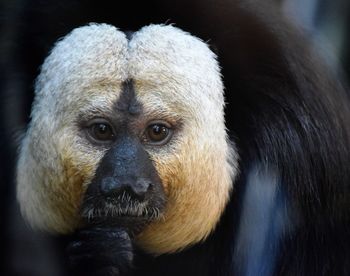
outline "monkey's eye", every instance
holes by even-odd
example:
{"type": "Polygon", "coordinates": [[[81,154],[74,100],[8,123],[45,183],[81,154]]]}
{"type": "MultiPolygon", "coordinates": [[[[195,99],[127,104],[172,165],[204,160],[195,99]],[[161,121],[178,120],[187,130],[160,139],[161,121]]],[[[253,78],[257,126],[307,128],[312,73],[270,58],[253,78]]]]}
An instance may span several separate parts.
{"type": "Polygon", "coordinates": [[[98,142],[106,142],[113,141],[115,136],[112,128],[110,124],[106,122],[97,122],[90,125],[88,130],[89,134],[90,137],[94,140],[98,142]]]}
{"type": "Polygon", "coordinates": [[[168,142],[171,136],[172,131],[170,127],[171,126],[166,125],[162,123],[153,123],[155,124],[151,124],[146,128],[144,140],[146,143],[158,145],[162,145],[168,142]]]}

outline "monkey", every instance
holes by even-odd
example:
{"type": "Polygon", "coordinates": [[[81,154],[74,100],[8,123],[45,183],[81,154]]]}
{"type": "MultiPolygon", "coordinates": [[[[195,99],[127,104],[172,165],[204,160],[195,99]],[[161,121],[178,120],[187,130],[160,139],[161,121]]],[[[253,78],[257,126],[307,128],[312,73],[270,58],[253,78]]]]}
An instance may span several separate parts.
{"type": "MultiPolygon", "coordinates": [[[[135,32],[124,32],[109,24],[92,24],[77,28],[57,42],[43,64],[35,85],[35,95],[29,127],[21,145],[17,169],[17,192],[22,212],[32,226],[45,231],[63,234],[75,233],[67,251],[75,274],[109,275],[347,275],[350,269],[349,239],[349,173],[347,167],[350,158],[349,99],[342,85],[312,52],[307,41],[281,19],[255,13],[236,5],[234,25],[228,34],[211,32],[212,25],[206,31],[218,46],[218,56],[213,53],[204,41],[171,25],[148,25],[135,32]],[[230,111],[226,118],[224,108],[230,111]]],[[[199,37],[207,38],[202,24],[189,28],[199,37]]]]}
{"type": "Polygon", "coordinates": [[[171,26],[148,26],[133,34],[128,42],[126,35],[112,26],[92,24],[75,30],[57,43],[43,65],[36,84],[36,93],[31,125],[23,142],[18,165],[18,197],[22,204],[22,212],[32,224],[40,229],[62,233],[66,233],[78,227],[79,216],[98,226],[110,220],[118,227],[141,228],[144,221],[155,220],[136,238],[141,247],[155,254],[174,252],[206,238],[214,228],[228,200],[232,184],[232,175],[237,173],[235,155],[226,135],[223,116],[223,86],[215,56],[203,42],[171,26]],[[193,171],[193,166],[204,167],[210,164],[206,170],[193,171]],[[207,119],[204,113],[209,109],[212,116],[207,119]],[[195,216],[188,212],[188,208],[193,209],[195,216]],[[203,78],[204,74],[209,72],[211,76],[203,78]],[[81,215],[78,207],[82,204],[81,215]],[[67,67],[67,60],[72,64],[67,67]]]}

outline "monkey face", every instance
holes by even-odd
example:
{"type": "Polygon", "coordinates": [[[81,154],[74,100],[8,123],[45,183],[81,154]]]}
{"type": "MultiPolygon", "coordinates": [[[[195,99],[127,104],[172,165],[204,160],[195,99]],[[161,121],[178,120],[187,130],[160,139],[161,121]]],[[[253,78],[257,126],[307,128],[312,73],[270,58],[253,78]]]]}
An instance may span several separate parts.
{"type": "Polygon", "coordinates": [[[106,152],[97,167],[94,177],[87,187],[81,209],[82,216],[88,224],[105,224],[109,226],[114,224],[120,227],[127,227],[129,233],[136,234],[146,224],[159,218],[164,208],[165,202],[165,197],[161,180],[147,151],[145,146],[158,147],[163,146],[171,139],[173,128],[166,120],[160,120],[147,122],[143,120],[142,104],[137,101],[132,80],[128,80],[122,84],[121,93],[110,114],[101,114],[97,118],[95,112],[91,117],[89,116],[79,122],[81,133],[89,142],[97,147],[106,148],[106,152]]]}
{"type": "Polygon", "coordinates": [[[228,200],[233,178],[236,174],[237,156],[228,141],[224,123],[224,109],[223,87],[216,57],[202,41],[172,26],[152,25],[142,28],[129,39],[113,26],[94,24],[76,29],[56,44],[44,63],[36,84],[36,96],[32,111],[32,120],[22,144],[17,170],[18,196],[22,212],[33,226],[53,232],[68,233],[85,223],[113,223],[133,229],[141,229],[137,233],[136,242],[147,251],[157,254],[176,251],[204,239],[214,229],[228,200]]]}

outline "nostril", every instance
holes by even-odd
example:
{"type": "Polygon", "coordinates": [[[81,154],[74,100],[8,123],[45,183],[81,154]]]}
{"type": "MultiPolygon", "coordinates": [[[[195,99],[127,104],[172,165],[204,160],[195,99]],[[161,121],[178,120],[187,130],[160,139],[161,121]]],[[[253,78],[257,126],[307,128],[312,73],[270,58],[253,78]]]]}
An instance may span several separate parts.
{"type": "Polygon", "coordinates": [[[136,183],[132,186],[132,190],[133,192],[138,198],[143,200],[145,197],[147,193],[152,185],[153,184],[149,181],[144,179],[140,179],[136,181],[136,183]]]}
{"type": "Polygon", "coordinates": [[[107,177],[103,179],[102,179],[100,187],[101,192],[105,194],[109,193],[117,189],[118,185],[118,184],[115,178],[111,177],[107,177]]]}
{"type": "Polygon", "coordinates": [[[145,179],[138,179],[127,177],[105,177],[101,182],[100,186],[100,190],[102,194],[109,194],[113,193],[114,195],[121,194],[125,192],[131,196],[139,200],[143,200],[151,188],[152,184],[149,180],[145,179]]]}

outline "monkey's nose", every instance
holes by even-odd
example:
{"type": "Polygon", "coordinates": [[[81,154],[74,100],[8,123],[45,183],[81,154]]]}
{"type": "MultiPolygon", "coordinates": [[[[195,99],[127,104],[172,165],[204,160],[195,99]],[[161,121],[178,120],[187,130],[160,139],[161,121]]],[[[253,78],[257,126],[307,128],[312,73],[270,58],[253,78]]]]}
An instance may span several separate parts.
{"type": "Polygon", "coordinates": [[[151,182],[146,179],[136,179],[133,177],[106,177],[101,180],[100,189],[101,193],[107,195],[107,194],[120,195],[124,193],[129,194],[131,197],[143,201],[148,191],[151,186],[151,182]]]}

